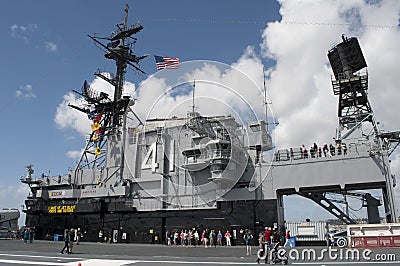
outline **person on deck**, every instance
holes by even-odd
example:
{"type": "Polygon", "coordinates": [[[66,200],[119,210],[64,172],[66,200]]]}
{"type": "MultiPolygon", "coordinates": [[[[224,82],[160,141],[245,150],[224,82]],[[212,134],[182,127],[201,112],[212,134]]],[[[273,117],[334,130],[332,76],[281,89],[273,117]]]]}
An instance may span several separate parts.
{"type": "Polygon", "coordinates": [[[62,255],[64,252],[65,249],[68,255],[69,254],[69,250],[70,234],[69,229],[65,229],[64,234],[64,246],[60,252],[62,255]]]}
{"type": "Polygon", "coordinates": [[[229,231],[226,231],[225,236],[227,246],[231,246],[231,235],[229,231]]]}
{"type": "Polygon", "coordinates": [[[246,247],[246,251],[248,256],[251,255],[252,249],[252,243],[253,235],[252,235],[250,230],[248,229],[247,228],[246,232],[243,237],[245,241],[246,247]]]}
{"type": "Polygon", "coordinates": [[[291,236],[290,234],[290,230],[287,230],[285,238],[286,238],[286,240],[284,246],[285,248],[288,243],[290,246],[291,247],[293,247],[293,245],[291,241],[290,240],[291,236]]]}

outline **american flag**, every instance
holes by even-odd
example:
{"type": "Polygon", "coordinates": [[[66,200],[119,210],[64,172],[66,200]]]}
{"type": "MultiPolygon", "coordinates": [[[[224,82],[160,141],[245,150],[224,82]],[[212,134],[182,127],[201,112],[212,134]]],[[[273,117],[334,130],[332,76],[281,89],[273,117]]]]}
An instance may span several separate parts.
{"type": "Polygon", "coordinates": [[[156,61],[156,65],[158,70],[165,69],[175,69],[179,68],[179,58],[175,58],[165,57],[154,55],[155,61],[156,61]]]}

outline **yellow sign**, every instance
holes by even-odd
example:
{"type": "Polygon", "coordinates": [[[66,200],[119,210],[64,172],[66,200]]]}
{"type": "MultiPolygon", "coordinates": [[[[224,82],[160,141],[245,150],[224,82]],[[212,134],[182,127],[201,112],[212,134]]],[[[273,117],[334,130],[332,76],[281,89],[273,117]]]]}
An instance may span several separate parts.
{"type": "Polygon", "coordinates": [[[54,213],[52,214],[61,213],[71,213],[75,211],[76,205],[66,205],[64,206],[48,206],[48,213],[54,213]]]}
{"type": "Polygon", "coordinates": [[[49,191],[49,196],[52,197],[56,197],[64,195],[64,191],[49,191]]]}
{"type": "Polygon", "coordinates": [[[100,129],[101,127],[101,125],[97,123],[95,123],[91,125],[92,132],[93,131],[95,131],[100,129]]]}
{"type": "Polygon", "coordinates": [[[98,147],[96,147],[95,150],[95,154],[96,156],[102,154],[102,152],[100,148],[98,147]]]}

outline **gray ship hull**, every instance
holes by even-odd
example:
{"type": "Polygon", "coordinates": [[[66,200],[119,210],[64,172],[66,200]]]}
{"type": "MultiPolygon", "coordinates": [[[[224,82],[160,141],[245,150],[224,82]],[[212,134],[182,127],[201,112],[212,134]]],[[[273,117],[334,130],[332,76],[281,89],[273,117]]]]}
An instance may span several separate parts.
{"type": "Polygon", "coordinates": [[[80,228],[83,235],[83,241],[89,241],[94,242],[99,241],[98,236],[99,230],[103,230],[105,237],[111,235],[114,230],[118,230],[117,242],[138,243],[165,243],[165,236],[167,231],[178,231],[195,228],[200,232],[207,229],[236,232],[235,244],[240,244],[243,240],[241,230],[249,229],[256,233],[263,231],[265,226],[272,226],[277,217],[276,200],[264,200],[259,201],[251,200],[247,201],[218,202],[217,209],[172,211],[133,212],[123,204],[99,202],[95,203],[88,201],[80,202],[73,213],[53,214],[43,213],[39,210],[35,213],[28,213],[26,217],[26,226],[35,227],[36,239],[42,239],[57,234],[62,235],[64,228],[80,228]]]}

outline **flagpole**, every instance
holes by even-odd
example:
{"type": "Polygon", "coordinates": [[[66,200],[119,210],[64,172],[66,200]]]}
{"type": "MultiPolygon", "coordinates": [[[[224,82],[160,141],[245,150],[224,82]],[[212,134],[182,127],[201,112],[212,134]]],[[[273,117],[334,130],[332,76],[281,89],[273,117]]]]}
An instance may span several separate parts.
{"type": "Polygon", "coordinates": [[[192,114],[194,117],[195,109],[195,78],[193,81],[193,85],[192,100],[192,114]]]}
{"type": "Polygon", "coordinates": [[[264,113],[265,117],[266,127],[267,132],[269,132],[269,131],[268,114],[267,116],[268,112],[267,97],[266,87],[265,76],[265,70],[263,65],[263,78],[264,94],[264,99],[265,111],[265,115],[264,113]]]}

